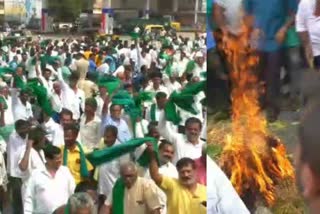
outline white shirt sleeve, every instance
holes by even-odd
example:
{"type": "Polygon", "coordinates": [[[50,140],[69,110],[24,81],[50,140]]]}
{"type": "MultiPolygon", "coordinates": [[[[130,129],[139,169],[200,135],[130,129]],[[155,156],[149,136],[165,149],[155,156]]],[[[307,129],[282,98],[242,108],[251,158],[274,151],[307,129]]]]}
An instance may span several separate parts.
{"type": "Polygon", "coordinates": [[[32,214],[33,212],[33,202],[35,194],[34,189],[34,184],[33,177],[31,177],[28,182],[26,186],[26,190],[24,199],[23,204],[24,214],[32,214]]]}
{"type": "Polygon", "coordinates": [[[305,0],[301,0],[303,1],[300,1],[296,15],[296,28],[297,32],[303,32],[308,31],[307,20],[307,16],[308,16],[307,12],[310,10],[306,7],[308,7],[308,2],[305,0]]]}
{"type": "Polygon", "coordinates": [[[158,126],[158,129],[161,136],[169,141],[169,142],[174,143],[176,142],[176,137],[178,133],[177,133],[168,127],[168,124],[165,118],[165,113],[163,110],[160,114],[158,126]]]}
{"type": "Polygon", "coordinates": [[[241,199],[233,187],[231,183],[224,173],[216,163],[209,157],[207,157],[207,179],[208,183],[207,184],[208,210],[208,214],[250,214],[250,213],[241,199]]]}
{"type": "Polygon", "coordinates": [[[73,194],[75,189],[76,185],[75,181],[69,169],[70,168],[65,167],[66,173],[66,179],[68,179],[68,191],[67,189],[69,196],[69,197],[73,194]]]}

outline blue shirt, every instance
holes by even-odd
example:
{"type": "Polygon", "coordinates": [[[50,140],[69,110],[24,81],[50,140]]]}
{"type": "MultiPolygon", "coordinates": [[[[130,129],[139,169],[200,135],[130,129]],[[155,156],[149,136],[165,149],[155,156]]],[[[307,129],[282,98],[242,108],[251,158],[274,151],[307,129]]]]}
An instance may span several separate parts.
{"type": "Polygon", "coordinates": [[[97,67],[95,62],[93,60],[89,60],[89,72],[92,73],[90,72],[95,72],[97,67]]]}
{"type": "Polygon", "coordinates": [[[106,126],[108,125],[112,125],[118,128],[118,134],[117,138],[120,143],[124,143],[132,139],[132,136],[128,126],[126,122],[122,119],[119,120],[121,121],[116,121],[112,119],[113,118],[109,115],[102,119],[102,134],[104,131],[106,126]]]}
{"type": "Polygon", "coordinates": [[[285,23],[287,18],[291,13],[296,13],[298,4],[296,0],[244,0],[244,7],[246,14],[254,16],[255,22],[254,27],[259,29],[263,31],[263,36],[259,40],[258,49],[263,51],[270,52],[276,51],[283,47],[282,45],[277,43],[275,36],[278,31],[285,23]]]}
{"type": "Polygon", "coordinates": [[[212,9],[214,2],[214,0],[207,0],[207,16],[206,14],[207,22],[206,28],[207,38],[207,50],[209,50],[213,48],[215,48],[216,44],[214,39],[213,34],[212,24],[211,24],[213,20],[212,19],[212,9]]]}

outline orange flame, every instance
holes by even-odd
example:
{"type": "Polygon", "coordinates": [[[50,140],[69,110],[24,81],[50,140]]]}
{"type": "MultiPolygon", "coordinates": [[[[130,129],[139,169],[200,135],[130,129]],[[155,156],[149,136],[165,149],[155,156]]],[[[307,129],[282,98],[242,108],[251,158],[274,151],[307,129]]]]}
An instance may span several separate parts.
{"type": "Polygon", "coordinates": [[[275,201],[275,186],[278,181],[287,178],[294,179],[294,171],[292,166],[286,155],[286,149],[279,139],[270,137],[267,128],[267,121],[261,110],[258,99],[261,93],[259,81],[255,72],[259,59],[252,48],[250,48],[250,32],[243,24],[242,31],[243,33],[239,36],[224,35],[220,48],[224,51],[231,70],[230,76],[232,84],[232,91],[231,95],[232,101],[232,133],[226,137],[226,144],[223,151],[221,159],[221,165],[223,169],[229,177],[238,193],[242,196],[248,191],[258,194],[264,199],[267,205],[272,205],[275,201]]]}

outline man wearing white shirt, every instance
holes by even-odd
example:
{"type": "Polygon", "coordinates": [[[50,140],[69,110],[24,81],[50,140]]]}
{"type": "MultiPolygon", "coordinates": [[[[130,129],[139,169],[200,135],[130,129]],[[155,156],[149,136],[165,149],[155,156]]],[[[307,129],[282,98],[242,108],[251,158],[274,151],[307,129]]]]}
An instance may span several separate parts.
{"type": "Polygon", "coordinates": [[[94,150],[99,148],[99,144],[101,137],[101,119],[96,116],[95,114],[97,107],[97,103],[95,98],[87,98],[85,102],[85,113],[81,116],[80,123],[80,134],[81,138],[80,142],[88,149],[88,153],[94,150]]]}
{"type": "Polygon", "coordinates": [[[164,111],[165,104],[167,103],[167,99],[168,95],[166,93],[162,92],[158,92],[156,95],[156,103],[152,104],[151,106],[147,108],[145,116],[146,120],[147,120],[150,122],[158,122],[159,120],[160,114],[163,110],[164,111]]]}
{"type": "MultiPolygon", "coordinates": [[[[106,197],[111,193],[113,186],[116,181],[120,176],[120,167],[122,163],[129,161],[130,158],[129,155],[124,155],[112,161],[101,165],[99,168],[98,189],[98,193],[103,195],[106,197]]],[[[120,143],[117,139],[118,131],[118,130],[115,126],[110,125],[105,128],[104,137],[104,143],[106,147],[110,147],[121,144],[120,143]]]]}
{"type": "Polygon", "coordinates": [[[47,134],[46,137],[48,141],[52,143],[52,145],[59,147],[62,147],[60,146],[64,145],[64,137],[63,130],[60,125],[53,120],[52,117],[48,116],[47,114],[43,112],[43,116],[44,122],[43,120],[43,125],[47,134]]]}
{"type": "Polygon", "coordinates": [[[156,93],[159,92],[163,92],[167,94],[169,97],[169,93],[168,90],[165,86],[161,85],[162,78],[162,74],[159,72],[153,72],[155,73],[151,74],[152,81],[152,85],[151,83],[150,85],[146,87],[145,91],[156,93]]]}
{"type": "Polygon", "coordinates": [[[210,214],[250,214],[250,213],[241,199],[237,193],[229,180],[224,173],[214,161],[209,157],[207,157],[207,213],[210,214]]]}
{"type": "Polygon", "coordinates": [[[110,67],[108,63],[106,62],[108,61],[104,61],[103,64],[98,67],[97,67],[96,71],[100,73],[101,74],[109,74],[110,70],[110,67]]]}
{"type": "Polygon", "coordinates": [[[9,141],[7,145],[7,168],[9,176],[9,194],[12,199],[11,203],[13,208],[13,213],[17,213],[21,212],[22,208],[21,189],[22,184],[21,177],[21,173],[19,173],[19,167],[18,165],[21,151],[26,147],[26,136],[29,131],[30,123],[27,121],[21,120],[15,121],[15,127],[16,131],[11,134],[9,138],[9,141]]]}
{"type": "Polygon", "coordinates": [[[204,76],[203,78],[201,74],[202,72],[206,72],[207,69],[204,56],[202,52],[198,51],[195,55],[195,59],[194,59],[196,63],[195,62],[195,67],[193,71],[193,77],[198,77],[202,80],[204,80],[204,76]]]}
{"type": "Polygon", "coordinates": [[[61,99],[63,107],[72,111],[74,120],[79,120],[80,118],[80,109],[84,110],[84,103],[85,99],[84,92],[76,86],[79,80],[79,76],[75,73],[72,73],[69,79],[69,85],[65,82],[62,76],[61,69],[60,67],[58,70],[58,78],[60,82],[61,90],[62,90],[61,99]]]}
{"type": "Polygon", "coordinates": [[[169,75],[164,74],[163,81],[165,86],[168,90],[168,91],[170,95],[173,91],[177,91],[181,90],[182,86],[181,85],[177,80],[178,74],[179,76],[178,72],[174,71],[173,72],[170,77],[169,75]]]}
{"type": "Polygon", "coordinates": [[[187,157],[193,159],[198,159],[202,154],[202,147],[205,142],[200,139],[200,136],[202,128],[202,124],[200,120],[196,118],[192,117],[187,119],[185,123],[185,135],[175,132],[172,128],[168,127],[167,121],[166,121],[164,112],[162,112],[160,118],[158,127],[160,135],[168,141],[173,143],[176,152],[173,161],[174,164],[183,157],[187,157]]]}
{"type": "Polygon", "coordinates": [[[43,70],[42,74],[41,76],[40,73],[38,77],[41,83],[46,89],[49,97],[50,97],[53,91],[53,83],[51,79],[50,78],[52,74],[52,71],[49,69],[47,68],[43,70]]]}
{"type": "Polygon", "coordinates": [[[53,110],[57,113],[59,113],[61,112],[63,107],[62,102],[62,94],[60,82],[54,82],[53,85],[53,92],[50,98],[53,110]]]}
{"type": "MultiPolygon", "coordinates": [[[[166,140],[161,140],[161,142],[159,146],[159,163],[160,161],[159,172],[160,174],[168,176],[174,178],[178,179],[178,172],[175,165],[172,162],[173,156],[174,158],[174,153],[175,153],[173,144],[169,142],[166,140]]],[[[151,178],[149,170],[148,169],[145,175],[146,178],[151,178]]]]}
{"type": "Polygon", "coordinates": [[[3,97],[7,107],[8,108],[4,109],[4,119],[5,125],[10,125],[14,124],[14,121],[12,107],[12,99],[10,95],[9,94],[9,88],[5,82],[1,82],[0,85],[0,96],[3,97]]]}
{"type": "Polygon", "coordinates": [[[296,15],[296,29],[301,39],[302,44],[304,48],[307,60],[312,60],[312,62],[319,71],[320,67],[320,36],[319,32],[320,26],[319,19],[320,9],[318,0],[300,0],[298,8],[296,15]]]}
{"type": "Polygon", "coordinates": [[[53,146],[49,146],[44,150],[46,162],[44,169],[38,169],[33,171],[28,182],[26,193],[24,201],[24,214],[43,213],[52,213],[59,207],[67,203],[69,197],[73,194],[75,187],[75,182],[68,168],[64,166],[61,166],[62,161],[62,157],[61,150],[57,147],[53,146]]]}
{"type": "Polygon", "coordinates": [[[28,134],[28,140],[25,148],[22,148],[22,150],[20,154],[19,167],[22,177],[22,182],[23,182],[21,191],[22,193],[22,199],[24,199],[26,187],[27,187],[27,183],[30,177],[32,172],[37,169],[44,169],[45,167],[45,159],[43,149],[45,145],[46,138],[45,137],[45,131],[40,126],[36,126],[38,127],[31,128],[28,134]]]}
{"type": "Polygon", "coordinates": [[[21,119],[22,120],[30,120],[33,118],[33,114],[31,105],[29,101],[29,92],[25,90],[21,90],[18,97],[17,92],[18,94],[17,89],[12,89],[12,104],[14,120],[16,121],[21,119]]]}

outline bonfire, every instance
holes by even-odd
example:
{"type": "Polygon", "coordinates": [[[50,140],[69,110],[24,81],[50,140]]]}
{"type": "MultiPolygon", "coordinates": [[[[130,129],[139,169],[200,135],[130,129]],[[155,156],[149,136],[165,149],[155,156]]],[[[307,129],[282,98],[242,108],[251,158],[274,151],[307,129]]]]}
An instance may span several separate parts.
{"type": "Polygon", "coordinates": [[[220,160],[220,165],[230,179],[236,190],[245,202],[249,208],[254,207],[257,201],[263,201],[265,205],[270,207],[276,202],[276,185],[282,180],[294,181],[294,170],[291,163],[287,157],[285,145],[279,139],[271,135],[267,128],[267,120],[260,107],[259,98],[263,92],[263,88],[259,81],[257,73],[257,67],[259,60],[251,44],[249,31],[243,26],[242,35],[235,37],[224,34],[220,48],[223,50],[229,64],[231,70],[230,77],[232,85],[232,91],[231,95],[232,103],[232,122],[231,133],[226,136],[222,153],[220,160]]]}

